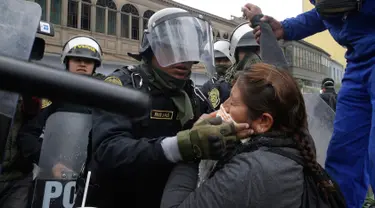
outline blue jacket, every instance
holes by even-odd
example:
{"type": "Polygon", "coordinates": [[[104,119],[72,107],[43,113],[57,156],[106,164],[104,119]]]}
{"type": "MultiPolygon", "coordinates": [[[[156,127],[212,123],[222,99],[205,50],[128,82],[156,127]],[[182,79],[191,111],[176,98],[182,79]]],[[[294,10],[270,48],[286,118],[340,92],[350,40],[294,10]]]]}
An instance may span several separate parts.
{"type": "MultiPolygon", "coordinates": [[[[315,8],[311,10],[301,14],[294,18],[289,18],[281,22],[284,29],[284,40],[299,40],[325,30],[328,29],[333,38],[341,45],[346,47],[348,49],[345,56],[349,62],[358,62],[375,56],[375,0],[365,0],[362,8],[360,12],[349,14],[346,18],[342,16],[338,17],[323,18],[316,12],[315,8]]],[[[310,0],[311,4],[315,4],[315,0],[310,0]]]]}

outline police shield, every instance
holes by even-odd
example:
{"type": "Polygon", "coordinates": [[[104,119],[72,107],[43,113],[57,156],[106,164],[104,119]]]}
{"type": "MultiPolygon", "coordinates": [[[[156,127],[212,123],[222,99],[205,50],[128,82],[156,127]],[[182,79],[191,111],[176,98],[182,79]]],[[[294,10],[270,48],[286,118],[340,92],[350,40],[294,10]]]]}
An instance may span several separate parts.
{"type": "Polygon", "coordinates": [[[317,160],[323,167],[326,159],[326,154],[328,147],[333,131],[333,126],[335,115],[334,111],[321,98],[319,94],[303,94],[305,102],[307,114],[308,114],[308,120],[309,130],[314,140],[316,150],[317,154],[317,160]]]}
{"type": "MultiPolygon", "coordinates": [[[[41,15],[41,9],[39,5],[33,2],[21,0],[1,0],[0,3],[0,55],[15,58],[21,60],[28,60],[32,49],[36,33],[39,23],[41,15]]],[[[9,132],[13,122],[13,118],[15,114],[18,100],[18,94],[8,92],[0,90],[0,160],[2,162],[4,149],[9,132]]]]}
{"type": "Polygon", "coordinates": [[[56,112],[49,117],[46,123],[43,137],[43,141],[39,163],[40,171],[36,179],[33,201],[33,207],[38,208],[51,207],[73,207],[75,196],[75,181],[83,166],[86,159],[86,153],[88,142],[88,136],[91,129],[91,114],[86,114],[66,112],[56,112]]]}

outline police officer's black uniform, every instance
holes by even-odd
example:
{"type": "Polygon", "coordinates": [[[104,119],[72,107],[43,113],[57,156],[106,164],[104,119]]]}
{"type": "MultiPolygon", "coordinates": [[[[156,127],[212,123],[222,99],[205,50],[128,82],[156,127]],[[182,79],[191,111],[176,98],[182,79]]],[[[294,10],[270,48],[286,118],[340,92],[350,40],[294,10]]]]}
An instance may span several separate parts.
{"type": "Polygon", "coordinates": [[[227,70],[235,64],[235,58],[230,55],[230,42],[227,40],[217,40],[214,45],[214,51],[216,70],[216,77],[210,79],[202,86],[201,90],[203,94],[207,99],[202,101],[202,112],[208,113],[219,109],[221,103],[225,102],[229,98],[231,89],[230,83],[225,80],[225,75],[227,70]]]}
{"type": "MultiPolygon", "coordinates": [[[[39,138],[43,132],[47,120],[50,115],[56,112],[66,112],[87,113],[91,113],[91,110],[87,107],[60,102],[52,102],[46,99],[42,99],[42,110],[36,117],[28,122],[21,128],[17,137],[17,142],[21,150],[23,156],[33,163],[38,163],[41,147],[42,140],[39,138]]],[[[88,59],[95,62],[94,70],[101,65],[101,59],[102,51],[100,46],[96,40],[90,37],[82,36],[76,36],[67,41],[63,48],[62,55],[62,61],[66,66],[66,70],[69,70],[68,61],[71,57],[88,59]]],[[[99,73],[93,73],[92,76],[97,79],[102,79],[105,77],[99,73]]]]}
{"type": "Polygon", "coordinates": [[[202,93],[206,96],[207,100],[207,101],[202,102],[201,106],[202,112],[208,113],[219,109],[221,104],[227,100],[230,96],[231,89],[231,85],[222,78],[221,77],[217,79],[215,78],[209,80],[203,85],[201,89],[202,93]],[[206,102],[209,101],[211,103],[206,102]]]}
{"type": "MultiPolygon", "coordinates": [[[[212,42],[209,38],[211,34],[209,23],[201,18],[191,14],[185,10],[177,8],[166,8],[155,13],[149,20],[148,29],[144,32],[139,55],[134,55],[137,59],[145,62],[140,65],[127,67],[117,70],[105,79],[106,82],[141,90],[149,95],[151,100],[151,106],[146,117],[132,120],[125,116],[113,114],[99,109],[93,111],[93,125],[89,142],[87,164],[86,168],[77,183],[77,194],[75,206],[81,206],[87,172],[91,172],[90,184],[86,202],[86,206],[103,207],[132,207],[136,208],[151,207],[159,207],[165,184],[175,163],[182,160],[191,161],[191,158],[183,158],[181,149],[170,151],[166,150],[164,144],[170,141],[180,148],[177,140],[182,130],[190,129],[201,114],[199,105],[198,96],[191,80],[178,79],[165,71],[170,66],[178,71],[185,70],[191,70],[191,64],[207,61],[205,65],[213,66],[212,42]],[[182,158],[176,159],[170,159],[181,153],[182,158]],[[189,44],[192,39],[199,42],[198,44],[189,44]],[[178,67],[182,65],[187,67],[178,67]]],[[[129,109],[133,106],[123,106],[129,109]]],[[[187,149],[193,149],[189,144],[187,149]]]]}
{"type": "Polygon", "coordinates": [[[327,78],[323,79],[321,88],[325,90],[320,95],[320,97],[333,109],[331,110],[336,111],[336,108],[337,94],[334,88],[334,80],[330,78],[327,78]]]}
{"type": "MultiPolygon", "coordinates": [[[[166,159],[160,143],[163,138],[176,135],[179,131],[191,128],[193,124],[200,116],[198,99],[194,93],[191,79],[186,83],[184,90],[189,95],[194,112],[194,117],[183,126],[177,117],[178,111],[171,98],[176,92],[158,89],[151,82],[147,70],[151,70],[148,65],[145,64],[134,67],[127,67],[117,70],[109,77],[121,82],[121,86],[138,88],[146,93],[150,95],[151,103],[150,112],[145,119],[137,120],[131,120],[124,116],[114,114],[100,110],[93,111],[93,125],[91,142],[90,146],[92,152],[88,154],[88,169],[92,172],[86,206],[107,207],[117,207],[121,206],[138,207],[158,207],[159,205],[165,183],[174,164],[166,159]]],[[[85,182],[84,180],[79,180],[77,184],[81,190],[79,191],[77,196],[76,205],[80,205],[82,198],[82,188],[85,182]]]]}

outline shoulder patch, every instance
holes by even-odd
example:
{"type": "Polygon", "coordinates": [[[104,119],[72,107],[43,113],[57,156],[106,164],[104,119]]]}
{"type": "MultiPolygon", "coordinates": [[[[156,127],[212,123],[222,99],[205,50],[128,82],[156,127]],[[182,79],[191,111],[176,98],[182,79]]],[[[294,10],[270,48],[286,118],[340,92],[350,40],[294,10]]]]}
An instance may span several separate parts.
{"type": "Polygon", "coordinates": [[[110,76],[108,77],[103,81],[110,83],[121,86],[123,86],[123,85],[121,81],[118,77],[114,76],[110,76]]]}
{"type": "Polygon", "coordinates": [[[208,98],[210,101],[214,109],[215,108],[220,104],[220,93],[218,89],[217,88],[213,88],[210,92],[208,92],[209,97],[208,98]]]}
{"type": "Polygon", "coordinates": [[[41,102],[41,109],[43,109],[51,105],[52,103],[50,100],[46,99],[43,98],[41,102]]]}

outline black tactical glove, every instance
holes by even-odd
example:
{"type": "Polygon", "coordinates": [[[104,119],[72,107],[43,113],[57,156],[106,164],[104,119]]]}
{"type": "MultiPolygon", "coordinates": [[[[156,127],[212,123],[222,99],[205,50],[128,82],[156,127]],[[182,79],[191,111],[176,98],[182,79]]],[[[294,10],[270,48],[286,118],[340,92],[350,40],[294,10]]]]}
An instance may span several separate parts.
{"type": "Polygon", "coordinates": [[[180,153],[184,161],[192,161],[200,159],[205,159],[218,160],[228,152],[234,150],[236,144],[239,140],[236,135],[236,131],[235,127],[233,123],[223,123],[220,117],[215,118],[203,119],[195,124],[192,129],[179,132],[177,136],[178,145],[180,153]]]}

